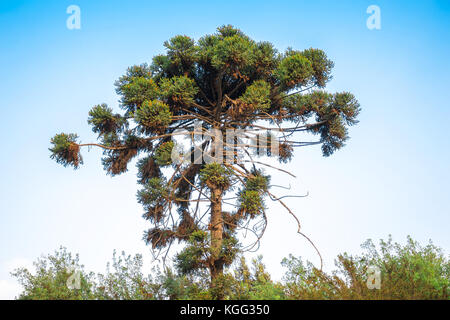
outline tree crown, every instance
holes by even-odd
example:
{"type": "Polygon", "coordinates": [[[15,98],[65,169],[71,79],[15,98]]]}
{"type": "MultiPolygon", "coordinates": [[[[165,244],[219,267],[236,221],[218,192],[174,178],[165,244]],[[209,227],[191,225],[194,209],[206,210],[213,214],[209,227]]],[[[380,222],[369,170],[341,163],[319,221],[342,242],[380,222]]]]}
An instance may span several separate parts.
{"type": "Polygon", "coordinates": [[[246,222],[257,218],[259,227],[252,230],[258,242],[264,231],[266,222],[264,198],[268,197],[279,202],[292,213],[282,201],[270,192],[270,177],[264,174],[263,168],[275,168],[266,162],[256,161],[257,157],[276,156],[281,163],[292,159],[293,148],[321,143],[323,156],[329,156],[342,147],[348,138],[348,127],[356,124],[360,109],[359,104],[351,92],[327,93],[324,89],[331,76],[333,64],[322,50],[312,48],[301,51],[290,48],[280,54],[271,43],[254,41],[238,29],[229,25],[218,28],[215,34],[205,36],[196,41],[187,36],[178,35],[165,42],[166,53],[154,57],[151,64],[131,66],[115,84],[123,114],[116,114],[105,104],[95,106],[89,113],[88,122],[101,141],[97,144],[80,144],[75,134],[58,134],[52,140],[51,156],[59,163],[77,168],[82,162],[80,147],[94,145],[104,148],[103,165],[108,174],[115,175],[125,172],[130,161],[143,152],[147,155],[138,161],[138,182],[144,187],[137,193],[138,200],[145,208],[144,218],[155,224],[143,237],[155,249],[168,248],[174,240],[185,241],[189,244],[179,255],[184,262],[177,264],[184,270],[210,267],[220,261],[226,266],[234,259],[228,255],[241,249],[236,238],[236,231],[249,229],[246,222]],[[235,192],[231,211],[218,209],[223,230],[219,252],[205,244],[214,241],[213,223],[203,223],[207,212],[212,216],[216,203],[225,201],[223,196],[235,192]],[[204,139],[194,142],[192,149],[181,153],[184,160],[190,159],[195,161],[173,161],[174,150],[178,147],[174,139],[183,130],[190,133],[197,124],[204,139]],[[228,141],[228,130],[242,130],[250,142],[242,142],[240,138],[228,141]],[[301,132],[320,136],[316,142],[294,140],[301,132]],[[209,152],[209,161],[203,161],[195,155],[198,150],[209,152]],[[203,202],[211,204],[200,214],[203,202]],[[210,135],[214,129],[222,135],[210,135]],[[251,148],[256,146],[258,151],[251,154],[251,148]],[[227,160],[221,162],[222,156],[228,156],[227,160]]]}

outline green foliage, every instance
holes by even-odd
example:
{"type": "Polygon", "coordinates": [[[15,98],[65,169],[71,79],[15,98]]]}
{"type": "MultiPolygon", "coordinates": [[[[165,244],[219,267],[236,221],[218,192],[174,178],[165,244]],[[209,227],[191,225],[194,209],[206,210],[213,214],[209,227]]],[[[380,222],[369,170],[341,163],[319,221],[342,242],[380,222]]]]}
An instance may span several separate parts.
{"type": "Polygon", "coordinates": [[[331,104],[333,95],[324,91],[314,91],[314,92],[306,94],[287,97],[284,102],[284,106],[292,113],[298,116],[298,118],[294,118],[293,121],[297,121],[302,119],[302,117],[306,119],[308,117],[313,113],[320,114],[321,117],[324,117],[326,113],[324,112],[329,105],[331,104]]]}
{"type": "Polygon", "coordinates": [[[83,270],[84,266],[79,264],[79,259],[78,255],[74,256],[62,247],[52,255],[39,258],[33,264],[35,271],[34,275],[30,270],[23,268],[16,269],[12,274],[19,282],[24,289],[17,299],[26,300],[87,300],[95,298],[94,287],[92,281],[93,277],[93,273],[87,273],[83,270]],[[72,290],[67,285],[68,280],[71,283],[69,278],[79,271],[79,289],[76,285],[72,290]]]}
{"type": "Polygon", "coordinates": [[[173,141],[163,142],[156,150],[155,155],[155,161],[157,165],[162,166],[167,166],[171,164],[172,162],[172,151],[175,145],[173,141]]]}
{"type": "MultiPolygon", "coordinates": [[[[188,245],[175,256],[175,266],[178,272],[183,275],[196,274],[203,269],[207,269],[209,259],[213,253],[210,244],[210,238],[207,232],[203,230],[194,230],[191,234],[188,241],[188,245]]],[[[237,255],[240,251],[240,246],[238,240],[233,236],[229,235],[223,240],[220,253],[219,253],[218,258],[226,266],[231,265],[237,255]]]]}
{"type": "Polygon", "coordinates": [[[172,38],[168,41],[163,43],[167,50],[167,55],[158,55],[154,57],[151,67],[154,79],[158,81],[165,78],[169,78],[175,75],[183,75],[192,72],[197,58],[197,48],[194,41],[188,37],[183,35],[179,35],[172,38]]]}
{"type": "Polygon", "coordinates": [[[235,258],[241,251],[241,246],[237,238],[233,235],[227,235],[223,241],[222,244],[221,251],[219,255],[219,259],[223,262],[225,266],[227,266],[231,265],[235,258]]]}
{"type": "Polygon", "coordinates": [[[278,282],[273,282],[269,274],[268,274],[262,261],[262,256],[252,259],[252,269],[249,268],[244,257],[241,258],[234,271],[234,277],[231,285],[232,289],[232,292],[228,299],[245,300],[280,300],[285,298],[283,286],[278,282]]]}
{"type": "Polygon", "coordinates": [[[153,133],[162,133],[166,127],[170,124],[172,115],[168,105],[158,100],[145,100],[140,108],[138,108],[135,114],[135,118],[138,123],[142,126],[142,131],[148,134],[153,133]]]}
{"type": "Polygon", "coordinates": [[[228,25],[218,28],[218,35],[209,35],[199,40],[200,57],[204,60],[210,61],[213,68],[217,70],[222,70],[235,65],[240,68],[248,67],[254,46],[254,42],[252,41],[240,31],[228,25]]]}
{"type": "Polygon", "coordinates": [[[189,241],[192,245],[193,244],[203,243],[208,240],[208,235],[205,231],[199,230],[195,230],[197,231],[192,232],[190,236],[189,241]]]}
{"type": "Polygon", "coordinates": [[[205,262],[208,256],[210,250],[209,249],[208,235],[205,231],[201,230],[197,230],[192,232],[190,236],[188,241],[188,245],[180,252],[176,255],[175,260],[175,266],[179,273],[184,274],[189,274],[197,272],[198,270],[207,268],[207,264],[205,262]]]}
{"type": "MultiPolygon", "coordinates": [[[[143,189],[139,190],[137,194],[138,203],[142,204],[145,210],[143,217],[148,220],[154,222],[158,222],[164,217],[163,215],[164,207],[166,204],[169,191],[165,178],[161,177],[152,177],[147,180],[143,185],[143,189]]],[[[158,228],[156,228],[148,232],[148,235],[152,234],[159,233],[163,236],[163,240],[161,244],[165,242],[164,237],[169,237],[172,233],[163,231],[158,228]]],[[[156,246],[155,241],[152,245],[156,246]]],[[[149,241],[149,238],[147,237],[146,241],[149,241]]]]}
{"type": "Polygon", "coordinates": [[[255,46],[251,53],[251,60],[253,65],[250,66],[249,71],[256,72],[257,74],[261,74],[262,78],[270,79],[272,75],[274,70],[278,64],[280,59],[277,49],[269,42],[258,42],[255,46]]]}
{"type": "Polygon", "coordinates": [[[264,198],[265,193],[268,191],[269,187],[270,177],[264,175],[258,171],[253,171],[250,178],[245,179],[245,185],[243,189],[239,192],[238,197],[238,201],[239,209],[246,215],[248,215],[253,218],[255,216],[263,213],[265,209],[264,198]]]}
{"type": "Polygon", "coordinates": [[[360,256],[351,256],[345,253],[338,256],[336,263],[337,269],[331,276],[315,268],[310,264],[304,265],[300,258],[291,257],[283,261],[283,265],[289,269],[285,277],[288,299],[423,299],[443,299],[448,300],[450,296],[450,262],[443,254],[441,249],[431,243],[425,247],[421,246],[409,237],[405,246],[397,243],[393,243],[391,238],[386,241],[381,240],[378,250],[371,240],[367,240],[361,247],[366,251],[360,256]],[[367,285],[367,271],[370,266],[377,266],[381,272],[381,289],[369,289],[367,285]]]}
{"type": "Polygon", "coordinates": [[[280,82],[282,87],[287,89],[290,88],[294,88],[306,85],[310,79],[314,72],[311,61],[310,61],[304,56],[298,53],[288,56],[281,61],[276,71],[276,75],[280,82]]]}
{"type": "Polygon", "coordinates": [[[126,120],[119,114],[113,114],[111,109],[105,104],[101,104],[93,107],[89,113],[88,123],[93,126],[92,130],[100,135],[113,133],[114,135],[123,131],[123,127],[127,125],[126,120]]]}
{"type": "Polygon", "coordinates": [[[334,66],[333,62],[327,58],[325,52],[319,49],[310,48],[310,49],[303,50],[301,54],[309,60],[311,64],[313,71],[313,75],[314,79],[311,82],[321,88],[323,88],[330,79],[331,81],[331,71],[334,66]]]}
{"type": "Polygon", "coordinates": [[[261,196],[260,192],[251,190],[245,190],[239,194],[239,205],[240,207],[244,212],[252,217],[258,215],[263,212],[265,208],[263,200],[261,196]]]}
{"type": "MultiPolygon", "coordinates": [[[[153,269],[153,274],[144,275],[142,255],[132,257],[123,253],[118,257],[114,251],[112,269],[108,263],[106,274],[87,273],[79,263],[78,254],[74,257],[63,248],[53,254],[38,259],[34,264],[36,271],[33,273],[23,267],[12,272],[24,289],[17,299],[65,299],[88,300],[96,299],[117,300],[178,299],[213,299],[219,295],[227,299],[263,300],[270,299],[324,299],[328,300],[365,299],[433,299],[450,300],[450,262],[441,249],[430,243],[423,247],[409,237],[405,245],[393,243],[391,237],[387,241],[381,240],[378,249],[370,239],[361,246],[365,250],[361,256],[351,256],[345,253],[338,256],[336,262],[337,270],[330,273],[318,270],[310,263],[291,255],[282,261],[282,265],[287,269],[282,282],[272,280],[260,256],[252,260],[251,267],[247,265],[245,258],[241,256],[238,262],[223,275],[214,280],[214,286],[210,287],[210,278],[208,273],[184,264],[189,260],[184,256],[180,257],[181,261],[175,260],[177,273],[166,267],[163,273],[157,268],[153,269]],[[381,289],[368,289],[367,284],[367,271],[369,266],[377,266],[381,271],[381,289]],[[71,266],[80,271],[80,289],[69,289],[66,282],[72,274],[71,266]]],[[[196,230],[192,233],[188,241],[192,247],[198,246],[203,253],[207,253],[208,232],[196,230]]],[[[185,251],[181,255],[198,255],[194,247],[191,252],[185,251]]]]}
{"type": "Polygon", "coordinates": [[[197,50],[195,46],[195,41],[189,37],[184,35],[178,35],[163,43],[167,50],[167,55],[172,63],[173,65],[177,67],[179,72],[184,72],[188,71],[190,66],[195,62],[196,58],[197,50]]]}
{"type": "Polygon", "coordinates": [[[178,77],[166,78],[161,80],[160,83],[161,96],[173,103],[179,105],[190,106],[194,102],[194,98],[198,91],[198,89],[195,85],[195,81],[185,76],[180,76],[178,77]]]}
{"type": "Polygon", "coordinates": [[[151,205],[160,200],[168,196],[168,188],[166,182],[164,178],[155,178],[148,179],[148,182],[144,186],[143,190],[138,191],[137,197],[139,202],[145,205],[151,205]]]}
{"type": "Polygon", "coordinates": [[[76,141],[79,137],[75,134],[68,134],[62,133],[60,134],[56,134],[51,140],[52,148],[48,148],[51,153],[50,158],[55,160],[57,163],[61,164],[65,167],[70,165],[77,169],[83,162],[82,158],[79,152],[79,146],[76,141]]]}
{"type": "Polygon", "coordinates": [[[384,298],[389,297],[389,299],[421,299],[450,299],[450,262],[441,249],[437,247],[430,241],[426,246],[422,246],[417,242],[408,236],[406,244],[393,243],[391,236],[387,241],[381,240],[380,241],[378,250],[371,240],[367,240],[362,246],[365,250],[365,255],[353,257],[346,254],[342,255],[339,263],[340,269],[344,272],[347,260],[356,262],[356,272],[360,274],[367,269],[366,265],[374,265],[380,268],[382,276],[382,286],[380,294],[384,298]]]}
{"type": "Polygon", "coordinates": [[[117,94],[121,96],[121,106],[129,112],[131,113],[143,104],[144,101],[157,99],[158,91],[157,86],[151,75],[151,70],[147,64],[141,64],[143,65],[128,67],[126,74],[118,79],[115,84],[117,94]]]}
{"type": "Polygon", "coordinates": [[[256,109],[262,111],[267,111],[270,107],[271,102],[270,99],[270,85],[266,81],[262,80],[258,80],[248,87],[245,92],[242,96],[241,100],[246,103],[252,106],[256,109]]]}
{"type": "Polygon", "coordinates": [[[270,178],[270,176],[266,175],[265,175],[260,171],[253,171],[251,177],[246,179],[245,180],[245,189],[250,191],[267,192],[269,188],[270,178]]]}
{"type": "Polygon", "coordinates": [[[285,106],[290,112],[298,115],[291,120],[304,120],[312,114],[316,115],[317,124],[308,126],[308,130],[312,133],[321,135],[322,149],[324,156],[329,156],[345,145],[344,143],[348,138],[348,131],[346,126],[351,126],[359,123],[356,119],[360,112],[360,108],[359,104],[353,95],[347,92],[332,94],[327,93],[323,91],[316,91],[309,94],[291,96],[286,99],[285,106]]]}
{"type": "Polygon", "coordinates": [[[345,92],[343,93],[338,93],[334,94],[331,103],[320,108],[316,118],[320,122],[324,122],[327,124],[321,127],[313,127],[312,132],[320,134],[322,143],[322,150],[324,155],[328,156],[332,154],[337,150],[344,146],[344,142],[348,139],[348,130],[345,124],[352,126],[357,123],[356,117],[360,111],[359,104],[351,93],[345,92]]]}
{"type": "Polygon", "coordinates": [[[354,125],[358,123],[356,119],[360,112],[360,108],[359,104],[354,95],[349,92],[338,93],[334,94],[333,108],[343,119],[347,125],[354,125]]]}
{"type": "MultiPolygon", "coordinates": [[[[171,300],[208,300],[213,299],[210,292],[202,281],[195,281],[195,278],[191,276],[177,274],[173,272],[170,268],[167,268],[164,273],[159,275],[159,280],[162,284],[163,293],[165,298],[171,300]]],[[[203,278],[207,275],[203,274],[203,278]]]]}
{"type": "Polygon", "coordinates": [[[200,178],[201,182],[205,184],[212,189],[216,187],[226,191],[230,186],[230,174],[231,174],[230,170],[223,165],[215,162],[212,163],[208,164],[207,163],[204,167],[200,172],[200,178]]]}
{"type": "Polygon", "coordinates": [[[143,265],[142,255],[137,254],[133,257],[122,252],[120,256],[117,256],[116,251],[113,252],[112,270],[109,262],[107,268],[106,274],[98,274],[95,285],[95,298],[101,300],[151,300],[161,298],[162,285],[154,281],[151,275],[144,276],[142,271],[143,265]]]}

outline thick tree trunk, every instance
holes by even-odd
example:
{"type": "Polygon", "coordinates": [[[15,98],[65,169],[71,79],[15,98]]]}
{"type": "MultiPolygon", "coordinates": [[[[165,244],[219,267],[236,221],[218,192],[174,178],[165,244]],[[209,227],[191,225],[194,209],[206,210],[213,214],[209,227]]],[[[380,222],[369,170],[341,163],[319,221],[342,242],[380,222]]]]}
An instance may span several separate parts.
{"type": "Polygon", "coordinates": [[[211,259],[210,264],[211,282],[214,286],[214,281],[223,274],[223,263],[219,257],[221,251],[223,239],[223,230],[222,207],[222,197],[223,191],[219,188],[211,188],[211,217],[210,221],[211,237],[211,259]]]}

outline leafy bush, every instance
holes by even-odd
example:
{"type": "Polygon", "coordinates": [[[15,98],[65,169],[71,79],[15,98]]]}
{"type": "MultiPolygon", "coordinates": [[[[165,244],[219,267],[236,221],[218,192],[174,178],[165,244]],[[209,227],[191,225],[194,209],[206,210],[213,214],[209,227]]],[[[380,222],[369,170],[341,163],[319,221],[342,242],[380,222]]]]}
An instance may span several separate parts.
{"type": "Polygon", "coordinates": [[[57,299],[72,300],[78,300],[95,299],[93,277],[93,273],[87,273],[83,270],[83,266],[79,264],[79,256],[76,254],[74,258],[65,248],[62,247],[52,255],[49,255],[38,258],[33,264],[36,272],[33,275],[27,268],[20,268],[15,270],[12,274],[22,286],[23,290],[17,299],[28,300],[53,300],[57,299]],[[79,283],[72,283],[70,278],[75,274],[75,270],[79,272],[78,277],[79,283]],[[69,288],[68,283],[73,285],[73,289],[69,288]]]}
{"type": "MultiPolygon", "coordinates": [[[[425,247],[408,237],[406,244],[393,243],[390,236],[387,241],[380,240],[379,248],[369,239],[362,246],[364,253],[355,257],[345,253],[338,256],[336,260],[336,270],[329,274],[317,269],[310,263],[291,255],[283,260],[282,264],[287,270],[281,282],[272,280],[263,263],[261,256],[252,260],[250,268],[243,257],[222,276],[215,280],[215,285],[210,289],[210,278],[208,272],[199,270],[194,273],[183,274],[183,268],[178,267],[176,272],[167,267],[162,271],[158,268],[153,269],[153,274],[144,275],[142,255],[128,256],[123,253],[118,257],[114,251],[112,266],[108,265],[106,274],[87,273],[79,263],[78,254],[74,257],[62,247],[52,255],[39,258],[34,264],[36,270],[34,274],[25,268],[16,269],[12,274],[23,287],[23,292],[19,295],[18,299],[73,299],[80,300],[99,299],[123,300],[170,299],[212,299],[218,295],[217,289],[225,299],[273,300],[278,299],[330,299],[337,300],[356,299],[437,299],[448,300],[450,295],[450,262],[441,249],[430,243],[425,247]],[[368,289],[368,270],[370,266],[379,268],[381,277],[381,285],[379,289],[368,289]],[[69,278],[73,275],[73,270],[79,270],[79,288],[71,288],[67,286],[69,278]]],[[[205,237],[199,233],[195,233],[190,241],[203,242],[205,237]]]]}
{"type": "Polygon", "coordinates": [[[310,263],[304,264],[301,259],[290,256],[289,259],[284,259],[282,263],[288,270],[285,276],[285,282],[288,299],[438,299],[449,299],[450,293],[450,262],[444,255],[441,249],[435,246],[431,242],[424,248],[408,236],[406,246],[393,242],[390,236],[387,241],[380,240],[379,250],[371,240],[367,240],[361,247],[366,251],[360,256],[351,256],[346,253],[339,255],[336,261],[337,270],[330,275],[323,272],[313,267],[310,263]],[[368,270],[370,266],[377,267],[381,272],[381,289],[369,289],[367,285],[368,277],[368,270]]]}

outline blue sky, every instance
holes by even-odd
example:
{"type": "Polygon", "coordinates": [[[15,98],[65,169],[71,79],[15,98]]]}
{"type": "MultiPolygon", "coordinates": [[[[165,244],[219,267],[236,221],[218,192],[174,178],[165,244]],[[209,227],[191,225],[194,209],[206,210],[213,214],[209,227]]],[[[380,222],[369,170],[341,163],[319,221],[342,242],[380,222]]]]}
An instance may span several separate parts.
{"type": "MultiPolygon", "coordinates": [[[[318,147],[296,150],[295,159],[285,167],[296,172],[298,178],[287,181],[285,176],[272,175],[274,182],[291,183],[293,193],[302,194],[309,190],[310,197],[288,201],[302,222],[304,232],[313,239],[324,257],[327,269],[332,269],[334,256],[341,252],[358,253],[360,244],[367,238],[380,239],[392,234],[395,240],[404,241],[407,234],[423,243],[429,239],[449,252],[450,244],[449,230],[450,144],[448,129],[450,117],[450,94],[448,76],[450,72],[450,1],[221,1],[71,1],[4,1],[0,2],[0,109],[2,118],[0,147],[0,298],[13,298],[18,288],[8,274],[14,266],[28,264],[41,254],[50,252],[62,245],[79,254],[88,269],[102,272],[114,249],[143,254],[151,263],[149,250],[142,241],[142,232],[150,226],[141,218],[142,208],[136,202],[136,169],[132,166],[127,174],[113,178],[105,175],[100,162],[101,151],[93,149],[83,153],[85,165],[77,171],[61,167],[49,158],[49,139],[57,132],[78,132],[83,142],[94,141],[95,137],[87,123],[87,113],[94,104],[105,103],[119,110],[113,83],[131,65],[150,61],[153,56],[163,51],[163,42],[176,34],[186,34],[197,39],[224,24],[233,24],[256,40],[271,41],[280,51],[290,46],[297,49],[314,47],[323,49],[335,63],[334,78],[326,89],[333,92],[348,90],[355,94],[362,107],[359,126],[351,128],[347,146],[329,158],[323,158],[318,147]],[[81,8],[81,30],[70,30],[66,28],[67,8],[72,3],[81,8]],[[369,30],[366,26],[368,5],[378,5],[381,10],[381,30],[369,30]]],[[[318,259],[308,243],[297,235],[291,219],[278,205],[271,205],[268,212],[269,226],[259,252],[276,279],[281,276],[280,260],[291,253],[318,263],[318,259]]]]}

